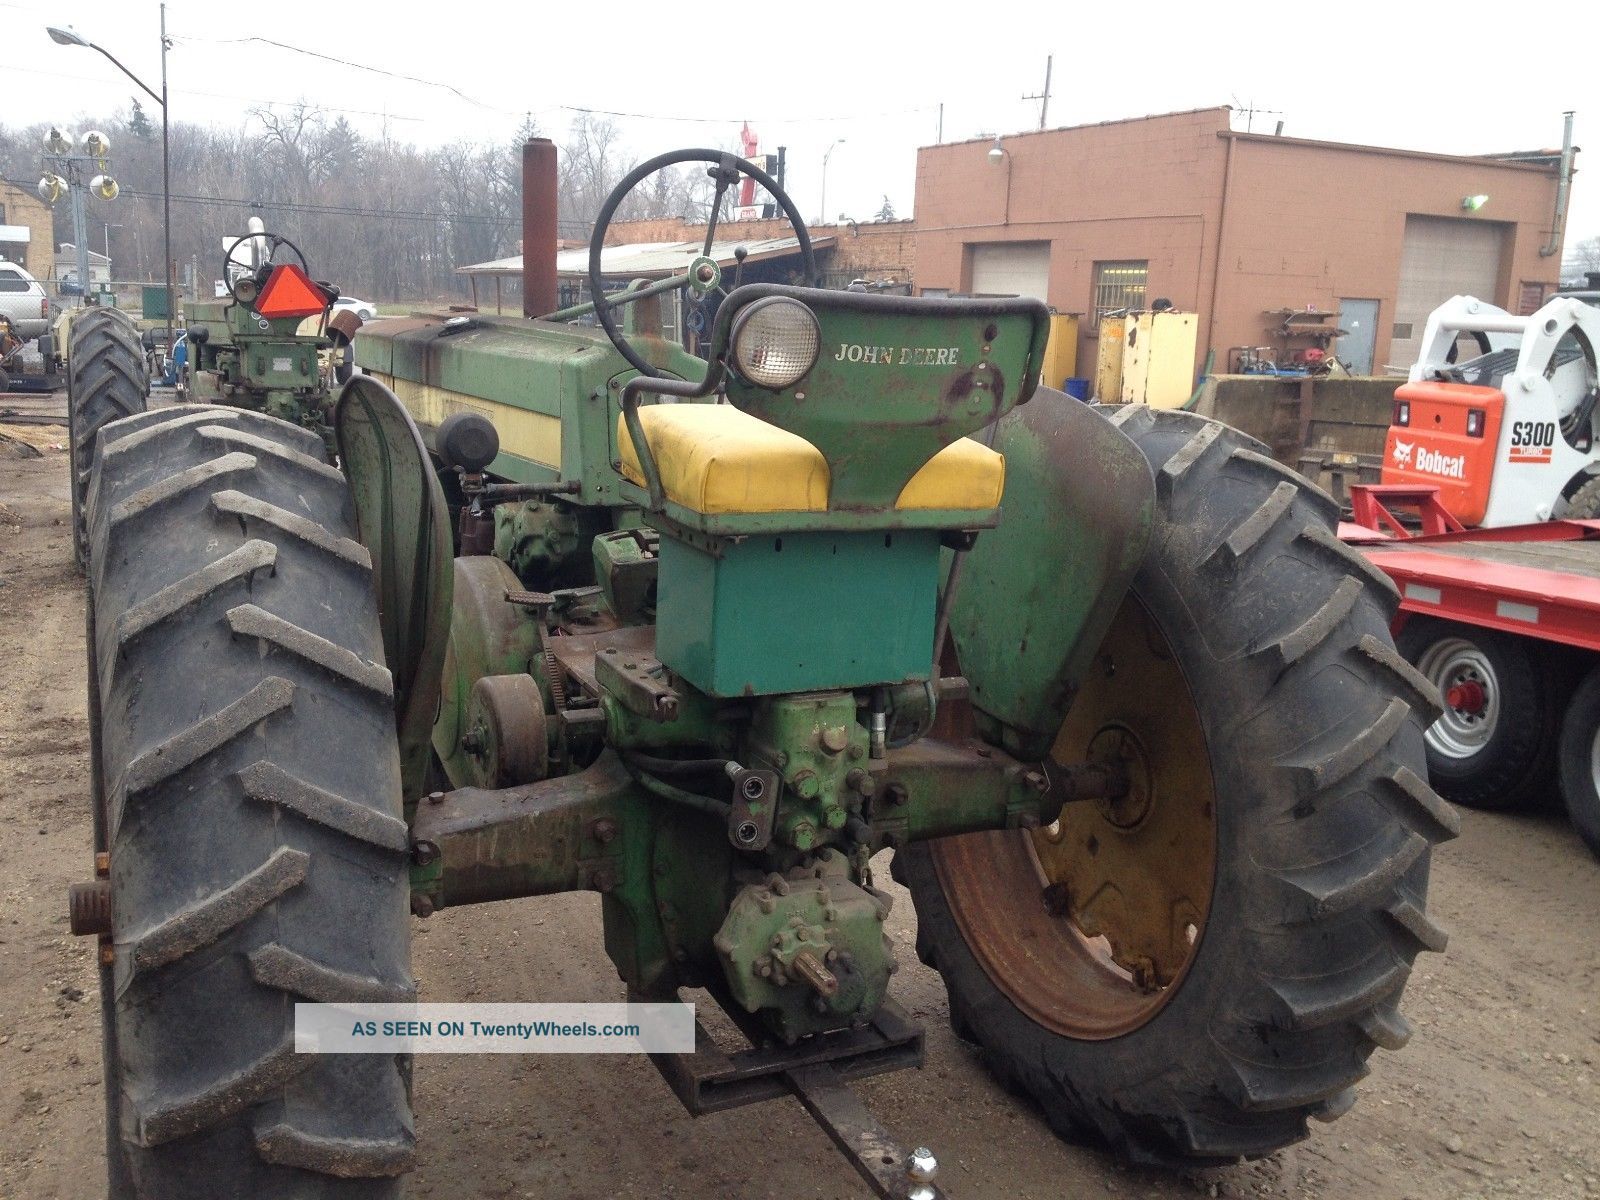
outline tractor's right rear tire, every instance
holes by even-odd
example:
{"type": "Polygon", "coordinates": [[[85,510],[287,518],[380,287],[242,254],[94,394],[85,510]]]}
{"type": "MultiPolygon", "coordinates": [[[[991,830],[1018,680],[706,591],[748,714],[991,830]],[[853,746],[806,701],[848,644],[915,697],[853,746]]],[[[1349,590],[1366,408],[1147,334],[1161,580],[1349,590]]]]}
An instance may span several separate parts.
{"type": "Polygon", "coordinates": [[[149,384],[136,328],[130,318],[118,310],[96,308],[76,317],[70,331],[68,382],[69,467],[71,471],[74,557],[81,567],[86,562],[87,536],[84,507],[98,434],[109,423],[147,410],[149,384]]]}
{"type": "Polygon", "coordinates": [[[1558,753],[1562,793],[1572,824],[1594,854],[1600,858],[1600,667],[1595,667],[1585,678],[1573,694],[1563,719],[1558,753]]]}
{"type": "Polygon", "coordinates": [[[1431,845],[1455,834],[1456,816],[1423,779],[1422,731],[1437,709],[1433,691],[1394,651],[1387,629],[1398,598],[1387,579],[1334,538],[1335,503],[1239,433],[1197,416],[1131,405],[1112,418],[1145,455],[1157,479],[1157,516],[1148,554],[1068,713],[1052,755],[1065,764],[1096,759],[1096,746],[1123,759],[1132,786],[1117,800],[1068,803],[1050,827],[947,838],[898,850],[891,865],[916,902],[918,954],[944,977],[954,1029],[981,1046],[985,1063],[1006,1084],[1034,1098],[1058,1133],[1095,1136],[1140,1164],[1183,1167],[1261,1156],[1306,1136],[1308,1118],[1331,1119],[1348,1108],[1373,1048],[1402,1046],[1410,1031],[1397,1006],[1416,954],[1444,948],[1445,934],[1425,913],[1431,845]]]}
{"type": "Polygon", "coordinates": [[[1427,618],[1411,618],[1396,639],[1398,651],[1439,689],[1445,708],[1425,735],[1430,780],[1436,789],[1454,803],[1485,810],[1507,810],[1528,807],[1554,792],[1557,733],[1564,690],[1560,672],[1542,660],[1541,650],[1527,641],[1481,628],[1427,618]]]}
{"type": "Polygon", "coordinates": [[[414,1153],[406,1061],[392,1056],[295,1054],[295,1002],[410,1001],[407,850],[390,674],[385,668],[368,552],[357,542],[345,479],[324,461],[317,436],[262,414],[198,406],[151,411],[100,430],[90,489],[91,714],[105,809],[100,821],[109,850],[113,935],[100,948],[114,957],[103,982],[110,1175],[114,1200],[376,1200],[396,1197],[414,1153]]]}

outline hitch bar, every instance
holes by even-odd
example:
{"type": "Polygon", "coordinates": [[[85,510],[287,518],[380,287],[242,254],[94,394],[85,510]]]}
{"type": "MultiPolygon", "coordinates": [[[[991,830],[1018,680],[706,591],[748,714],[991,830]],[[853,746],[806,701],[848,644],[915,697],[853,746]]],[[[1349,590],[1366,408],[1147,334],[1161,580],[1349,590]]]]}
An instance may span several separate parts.
{"type": "Polygon", "coordinates": [[[943,1200],[944,1193],[932,1183],[937,1164],[931,1153],[921,1147],[908,1155],[847,1085],[851,1080],[923,1064],[923,1031],[893,1000],[886,1000],[870,1024],[860,1028],[821,1035],[793,1047],[767,1043],[750,1017],[736,1006],[723,1007],[754,1045],[731,1054],[721,1050],[697,1019],[693,1054],[651,1054],[651,1060],[690,1114],[699,1116],[793,1094],[881,1200],[943,1200]]]}

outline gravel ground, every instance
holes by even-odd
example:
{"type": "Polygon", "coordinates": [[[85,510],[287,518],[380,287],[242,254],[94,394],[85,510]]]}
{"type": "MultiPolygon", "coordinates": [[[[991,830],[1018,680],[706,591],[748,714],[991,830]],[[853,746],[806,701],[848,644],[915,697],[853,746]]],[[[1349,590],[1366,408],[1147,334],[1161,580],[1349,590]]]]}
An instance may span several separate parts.
{"type": "MultiPolygon", "coordinates": [[[[1266,1161],[1175,1176],[1126,1171],[1096,1149],[1057,1141],[1034,1109],[991,1082],[972,1051],[948,1032],[941,982],[914,960],[912,907],[899,888],[889,930],[904,949],[896,994],[929,1027],[927,1067],[866,1082],[860,1089],[875,1112],[903,1139],[933,1146],[954,1200],[1080,1197],[1105,1193],[1154,1197],[1257,1196],[1395,1198],[1600,1197],[1600,1156],[1593,1115],[1600,1110],[1600,869],[1557,812],[1504,816],[1466,812],[1462,837],[1437,851],[1432,909],[1453,933],[1447,954],[1421,958],[1404,1005],[1417,1034],[1401,1054],[1378,1052],[1356,1108],[1266,1161]]],[[[0,459],[0,1072],[0,1200],[78,1200],[103,1194],[101,1085],[93,947],[66,932],[66,885],[91,874],[81,581],[71,563],[66,456],[49,451],[42,459],[0,459]]],[[[421,1162],[411,1184],[412,1197],[865,1197],[821,1132],[789,1101],[691,1120],[644,1059],[465,1056],[423,1058],[415,1075],[421,1162]]],[[[415,963],[425,999],[620,1000],[620,984],[601,950],[598,898],[580,894],[447,912],[415,924],[415,963]]]]}

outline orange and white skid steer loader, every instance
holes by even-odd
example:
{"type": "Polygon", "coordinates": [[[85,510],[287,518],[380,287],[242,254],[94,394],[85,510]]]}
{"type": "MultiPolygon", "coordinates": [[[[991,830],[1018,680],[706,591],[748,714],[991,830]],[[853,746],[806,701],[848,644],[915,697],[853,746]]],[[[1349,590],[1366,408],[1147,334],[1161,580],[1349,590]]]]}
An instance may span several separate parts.
{"type": "Polygon", "coordinates": [[[1397,392],[1386,442],[1382,483],[1437,487],[1441,504],[1465,527],[1493,527],[1541,521],[1555,517],[1600,518],[1600,379],[1597,375],[1597,349],[1600,345],[1600,311],[1575,299],[1557,296],[1530,316],[1517,316],[1472,297],[1456,296],[1430,314],[1418,360],[1397,392]]]}

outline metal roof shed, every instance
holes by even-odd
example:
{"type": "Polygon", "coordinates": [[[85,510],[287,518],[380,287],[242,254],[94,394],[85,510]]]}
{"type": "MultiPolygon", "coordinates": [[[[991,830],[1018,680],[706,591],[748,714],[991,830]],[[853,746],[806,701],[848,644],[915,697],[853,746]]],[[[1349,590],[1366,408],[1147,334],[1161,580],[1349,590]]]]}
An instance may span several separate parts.
{"type": "MultiPolygon", "coordinates": [[[[605,246],[602,250],[602,272],[607,279],[624,283],[636,279],[658,279],[685,272],[693,260],[701,255],[702,244],[686,241],[605,246]]],[[[715,241],[709,256],[726,270],[736,265],[735,251],[741,247],[746,250],[745,267],[749,280],[782,278],[790,265],[781,261],[800,255],[797,237],[715,241]]],[[[562,307],[581,302],[586,296],[589,250],[586,246],[557,252],[557,275],[562,284],[562,307]]],[[[495,280],[496,313],[503,312],[502,280],[510,276],[520,281],[523,263],[520,255],[456,268],[456,274],[467,276],[471,283],[474,307],[479,306],[478,281],[480,277],[495,280]]],[[[814,251],[831,247],[836,240],[832,236],[813,239],[814,251]]]]}

